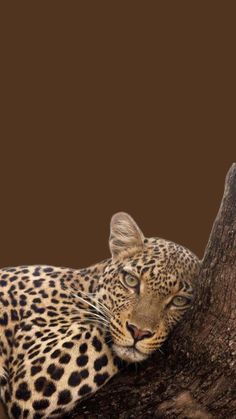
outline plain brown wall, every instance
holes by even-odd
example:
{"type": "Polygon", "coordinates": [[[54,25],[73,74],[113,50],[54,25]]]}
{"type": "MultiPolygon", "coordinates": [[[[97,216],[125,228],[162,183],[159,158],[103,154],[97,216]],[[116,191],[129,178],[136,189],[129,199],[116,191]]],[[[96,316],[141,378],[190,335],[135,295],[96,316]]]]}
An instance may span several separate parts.
{"type": "Polygon", "coordinates": [[[29,2],[11,3],[1,16],[5,24],[1,57],[3,94],[0,177],[1,187],[1,242],[0,265],[44,263],[74,267],[85,266],[108,256],[109,220],[114,211],[125,210],[132,214],[147,236],[161,236],[183,244],[202,256],[222,195],[225,175],[235,158],[235,13],[231,2],[126,2],[29,2]]]}

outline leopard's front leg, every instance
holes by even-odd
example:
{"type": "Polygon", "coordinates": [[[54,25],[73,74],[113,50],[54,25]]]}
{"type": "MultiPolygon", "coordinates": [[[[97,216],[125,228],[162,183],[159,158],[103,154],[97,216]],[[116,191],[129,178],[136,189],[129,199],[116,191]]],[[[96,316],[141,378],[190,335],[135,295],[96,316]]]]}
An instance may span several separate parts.
{"type": "MultiPolygon", "coordinates": [[[[55,417],[73,409],[80,399],[96,391],[110,379],[118,370],[114,357],[110,348],[105,342],[104,335],[95,326],[89,326],[80,328],[74,324],[68,329],[65,337],[56,342],[54,337],[47,340],[43,340],[44,335],[27,351],[17,369],[16,369],[11,381],[13,391],[12,400],[8,406],[9,416],[13,418],[26,418],[31,419],[55,417]]],[[[16,353],[15,359],[18,359],[20,353],[16,353]]]]}

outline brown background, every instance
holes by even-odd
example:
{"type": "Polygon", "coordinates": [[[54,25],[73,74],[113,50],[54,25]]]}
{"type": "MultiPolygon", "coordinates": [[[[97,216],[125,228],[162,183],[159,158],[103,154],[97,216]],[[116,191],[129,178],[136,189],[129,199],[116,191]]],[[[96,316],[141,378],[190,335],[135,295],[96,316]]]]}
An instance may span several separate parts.
{"type": "Polygon", "coordinates": [[[148,236],[161,236],[184,244],[202,256],[221,198],[225,175],[232,162],[236,160],[235,131],[235,23],[234,2],[146,2],[123,2],[73,2],[17,2],[1,13],[4,26],[2,38],[1,58],[3,93],[0,178],[1,186],[1,242],[0,265],[43,263],[76,267],[85,266],[109,256],[107,243],[110,217],[115,211],[124,210],[130,212],[148,236]]]}

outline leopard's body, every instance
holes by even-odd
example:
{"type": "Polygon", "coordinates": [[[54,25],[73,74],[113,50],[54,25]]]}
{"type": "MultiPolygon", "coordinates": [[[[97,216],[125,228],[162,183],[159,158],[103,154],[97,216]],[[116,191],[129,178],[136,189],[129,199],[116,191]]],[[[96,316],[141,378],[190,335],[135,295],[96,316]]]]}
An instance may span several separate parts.
{"type": "Polygon", "coordinates": [[[120,369],[120,359],[130,362],[143,360],[163,343],[172,327],[182,316],[191,300],[193,280],[197,273],[199,265],[197,258],[188,250],[171,242],[160,239],[145,239],[134,221],[126,213],[118,213],[112,220],[110,243],[112,258],[86,269],[77,270],[47,266],[25,266],[1,269],[0,274],[0,396],[6,406],[9,417],[34,419],[59,417],[64,413],[72,409],[79,400],[95,391],[104,384],[120,369]],[[176,306],[172,307],[172,301],[177,295],[176,306]]]}

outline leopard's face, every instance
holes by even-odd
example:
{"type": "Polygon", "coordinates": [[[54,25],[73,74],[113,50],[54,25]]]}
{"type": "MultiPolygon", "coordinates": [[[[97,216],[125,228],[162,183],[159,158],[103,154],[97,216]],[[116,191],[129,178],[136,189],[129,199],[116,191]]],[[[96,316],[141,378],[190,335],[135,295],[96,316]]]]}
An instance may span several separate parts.
{"type": "Polygon", "coordinates": [[[136,224],[127,214],[118,213],[112,221],[111,238],[111,248],[113,257],[104,274],[104,281],[99,290],[99,298],[102,303],[107,305],[110,313],[109,326],[114,352],[121,358],[129,362],[138,362],[145,359],[162,345],[172,328],[182,317],[193,301],[194,282],[199,270],[199,259],[185,248],[172,242],[157,238],[145,239],[136,224]],[[131,242],[132,246],[127,246],[126,234],[130,232],[132,227],[136,240],[131,242]]]}

